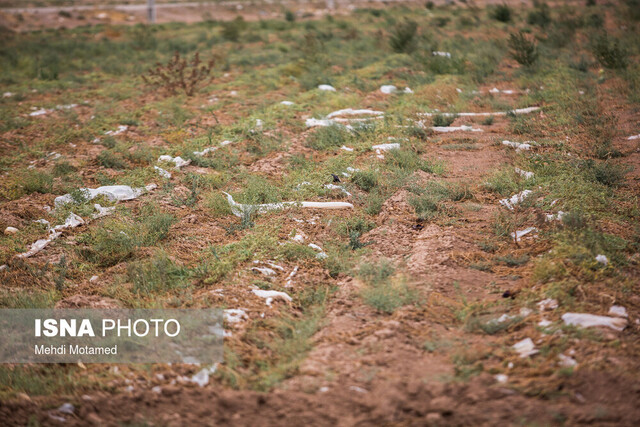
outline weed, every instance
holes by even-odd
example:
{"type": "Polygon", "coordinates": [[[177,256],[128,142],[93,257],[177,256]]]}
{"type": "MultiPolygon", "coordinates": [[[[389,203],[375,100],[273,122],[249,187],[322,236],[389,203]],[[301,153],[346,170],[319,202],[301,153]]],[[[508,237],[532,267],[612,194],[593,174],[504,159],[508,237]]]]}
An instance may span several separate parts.
{"type": "Polygon", "coordinates": [[[482,122],[483,125],[489,126],[493,124],[494,120],[494,116],[487,116],[482,122]]]}
{"type": "Polygon", "coordinates": [[[317,150],[324,150],[339,147],[348,143],[352,140],[352,135],[346,127],[338,124],[330,126],[322,127],[312,133],[308,142],[309,146],[317,150]]]}
{"type": "Polygon", "coordinates": [[[110,150],[105,150],[100,153],[96,158],[97,162],[102,166],[107,168],[119,170],[126,169],[127,167],[126,163],[118,156],[110,150]]]}
{"type": "Polygon", "coordinates": [[[529,67],[533,65],[538,60],[538,53],[535,41],[529,39],[521,30],[520,32],[510,34],[510,37],[508,41],[511,56],[520,64],[529,67]]]}
{"type": "Polygon", "coordinates": [[[296,18],[294,13],[290,10],[286,10],[285,13],[285,20],[288,22],[294,22],[296,18]]]}
{"type": "Polygon", "coordinates": [[[234,20],[225,22],[222,25],[222,35],[224,39],[235,42],[239,40],[241,33],[246,30],[247,24],[242,16],[237,16],[234,20]]]}
{"type": "Polygon", "coordinates": [[[398,53],[412,53],[416,48],[416,37],[418,26],[416,22],[409,19],[405,19],[394,26],[391,33],[389,42],[392,49],[398,53]]]}
{"type": "Polygon", "coordinates": [[[208,79],[214,65],[215,58],[210,59],[208,63],[202,64],[198,51],[190,61],[181,57],[179,52],[176,51],[172,59],[166,64],[156,64],[156,67],[149,70],[146,75],[142,75],[143,81],[147,84],[156,87],[160,87],[172,95],[176,94],[180,90],[184,92],[187,96],[193,96],[198,86],[203,82],[208,79]]]}
{"type": "Polygon", "coordinates": [[[365,263],[360,266],[358,272],[359,277],[366,282],[372,285],[379,285],[388,281],[395,272],[395,268],[392,262],[387,259],[383,259],[376,264],[370,263],[365,263]]]}
{"type": "Polygon", "coordinates": [[[396,309],[405,305],[413,303],[417,300],[417,293],[402,281],[392,281],[391,278],[395,271],[395,268],[389,260],[382,260],[377,264],[365,263],[360,266],[358,274],[367,285],[361,292],[361,296],[366,304],[371,306],[381,313],[393,313],[396,309]]]}
{"type": "Polygon", "coordinates": [[[363,190],[369,192],[373,189],[378,186],[379,174],[378,172],[370,170],[366,171],[360,171],[354,172],[352,178],[352,182],[354,183],[363,190]]]}
{"type": "Polygon", "coordinates": [[[438,114],[434,116],[433,117],[432,122],[433,126],[440,127],[447,127],[449,126],[455,121],[456,117],[455,115],[446,115],[438,114]]]}
{"type": "Polygon", "coordinates": [[[21,184],[23,190],[25,194],[37,193],[46,194],[51,192],[53,188],[53,177],[49,174],[41,172],[33,171],[29,171],[22,177],[21,184]]]}
{"type": "Polygon", "coordinates": [[[519,257],[516,257],[511,255],[507,255],[507,256],[496,257],[495,261],[503,263],[510,267],[514,267],[519,266],[526,264],[529,260],[530,259],[528,255],[523,255],[519,257]]]}
{"type": "Polygon", "coordinates": [[[424,220],[433,218],[438,213],[451,211],[444,204],[445,201],[462,201],[470,198],[471,194],[467,186],[459,185],[447,185],[434,181],[430,181],[422,188],[413,187],[411,190],[418,195],[410,198],[409,203],[414,209],[418,218],[424,220]]]}
{"type": "Polygon", "coordinates": [[[544,2],[537,5],[535,9],[528,14],[527,21],[530,25],[536,25],[545,28],[550,24],[552,20],[549,6],[544,2]]]}
{"type": "Polygon", "coordinates": [[[596,181],[604,185],[611,187],[616,187],[620,185],[623,180],[627,172],[625,168],[609,161],[602,162],[589,162],[587,163],[596,181]]]}
{"type": "Polygon", "coordinates": [[[54,282],[56,291],[61,292],[63,291],[65,283],[68,273],[68,267],[67,262],[66,255],[62,255],[61,259],[57,266],[57,273],[54,279],[54,282]]]}
{"type": "Polygon", "coordinates": [[[60,177],[68,175],[74,172],[76,172],[77,169],[68,162],[66,161],[60,161],[55,164],[53,171],[53,176],[58,177],[60,177]]]}
{"type": "Polygon", "coordinates": [[[133,292],[139,294],[153,294],[166,292],[186,286],[186,280],[189,275],[187,270],[182,267],[178,266],[164,253],[159,253],[147,261],[129,263],[127,266],[127,278],[133,285],[133,292]]]}
{"type": "Polygon", "coordinates": [[[371,306],[379,312],[384,313],[392,313],[400,307],[414,303],[417,299],[417,295],[415,291],[402,282],[398,283],[389,282],[374,286],[370,286],[361,291],[361,295],[365,303],[371,306]]]}
{"type": "Polygon", "coordinates": [[[490,14],[491,18],[504,23],[510,22],[512,17],[512,11],[510,7],[505,4],[501,4],[503,5],[498,5],[492,9],[491,8],[490,14]]]}
{"type": "Polygon", "coordinates": [[[611,40],[609,38],[606,34],[602,34],[594,39],[591,45],[592,52],[596,59],[603,67],[613,69],[622,69],[627,68],[629,61],[629,52],[621,45],[617,39],[611,40]]]}

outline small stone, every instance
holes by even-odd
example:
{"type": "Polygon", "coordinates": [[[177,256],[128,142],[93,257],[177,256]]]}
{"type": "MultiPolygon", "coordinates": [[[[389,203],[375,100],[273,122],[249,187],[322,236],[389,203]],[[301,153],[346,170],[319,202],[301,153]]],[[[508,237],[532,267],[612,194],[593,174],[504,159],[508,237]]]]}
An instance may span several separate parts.
{"type": "Polygon", "coordinates": [[[97,282],[99,277],[96,275],[95,275],[91,277],[89,281],[91,283],[95,283],[97,282]]]}

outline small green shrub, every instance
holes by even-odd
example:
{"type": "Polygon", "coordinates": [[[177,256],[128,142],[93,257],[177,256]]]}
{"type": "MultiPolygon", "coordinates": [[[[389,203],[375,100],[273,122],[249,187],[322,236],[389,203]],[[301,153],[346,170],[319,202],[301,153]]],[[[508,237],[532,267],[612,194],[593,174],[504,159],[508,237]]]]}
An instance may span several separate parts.
{"type": "Polygon", "coordinates": [[[229,41],[238,41],[242,32],[247,28],[247,24],[241,16],[237,16],[234,20],[225,22],[222,25],[222,34],[223,38],[229,41]]]}
{"type": "Polygon", "coordinates": [[[511,34],[508,43],[510,50],[510,55],[520,64],[528,67],[533,65],[538,60],[538,53],[535,41],[528,39],[524,32],[520,31],[520,32],[511,34]]]}
{"type": "Polygon", "coordinates": [[[103,167],[117,170],[127,169],[127,164],[120,157],[109,150],[105,150],[100,153],[96,158],[97,162],[103,167]]]}
{"type": "Polygon", "coordinates": [[[127,278],[133,285],[133,292],[137,294],[153,294],[166,292],[186,286],[186,280],[189,276],[188,270],[175,264],[166,254],[161,253],[146,261],[134,262],[127,265],[127,278]]]}
{"type": "Polygon", "coordinates": [[[498,5],[491,10],[490,14],[491,18],[492,18],[498,21],[506,23],[511,21],[512,16],[512,12],[510,7],[505,4],[501,4],[503,5],[498,5]]]}
{"type": "Polygon", "coordinates": [[[29,194],[36,193],[46,194],[51,192],[53,188],[53,177],[49,174],[41,172],[34,171],[30,171],[24,175],[21,181],[21,186],[25,194],[29,194]]]}
{"type": "Polygon", "coordinates": [[[434,116],[432,120],[433,126],[440,127],[447,127],[449,126],[455,121],[456,117],[455,115],[448,115],[438,114],[434,116]]]}
{"type": "Polygon", "coordinates": [[[354,172],[352,178],[352,182],[356,184],[360,188],[365,191],[369,192],[373,189],[378,186],[379,180],[379,173],[374,171],[369,170],[367,171],[360,171],[354,172]]]}
{"type": "Polygon", "coordinates": [[[625,69],[629,64],[629,53],[625,48],[621,46],[618,40],[610,40],[606,34],[604,34],[595,38],[595,39],[592,43],[591,50],[596,59],[603,67],[611,69],[625,69]]]}
{"type": "Polygon", "coordinates": [[[405,305],[413,303],[417,300],[417,293],[406,285],[403,281],[395,281],[391,280],[394,273],[395,269],[391,262],[387,260],[383,260],[376,264],[365,263],[359,267],[358,275],[367,285],[361,292],[361,296],[366,304],[371,306],[381,313],[392,313],[397,309],[405,305]]]}
{"type": "Polygon", "coordinates": [[[285,13],[285,20],[288,22],[294,22],[296,18],[295,14],[290,10],[286,10],[285,13]]]}
{"type": "Polygon", "coordinates": [[[531,25],[535,25],[539,26],[543,28],[547,27],[552,21],[551,14],[549,6],[545,3],[540,3],[542,4],[538,4],[536,8],[528,14],[527,22],[531,25]]]}
{"type": "Polygon", "coordinates": [[[596,181],[604,185],[611,187],[618,187],[623,180],[626,174],[626,169],[616,164],[609,161],[605,161],[591,164],[591,170],[596,181]]]}
{"type": "Polygon", "coordinates": [[[324,150],[339,147],[348,143],[351,139],[352,135],[347,128],[338,124],[330,126],[321,127],[312,133],[308,141],[309,146],[317,150],[324,150]]]}
{"type": "Polygon", "coordinates": [[[405,19],[394,26],[391,33],[389,43],[394,52],[401,53],[412,53],[416,48],[416,37],[418,26],[416,22],[409,19],[405,19]]]}

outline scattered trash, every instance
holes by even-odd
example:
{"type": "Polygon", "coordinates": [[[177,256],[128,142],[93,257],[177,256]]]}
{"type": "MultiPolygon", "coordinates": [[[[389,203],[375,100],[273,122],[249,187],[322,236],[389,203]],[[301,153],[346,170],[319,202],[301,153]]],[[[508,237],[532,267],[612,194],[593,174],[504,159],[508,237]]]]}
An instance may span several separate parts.
{"type": "Polygon", "coordinates": [[[98,281],[99,277],[97,275],[95,275],[93,276],[89,279],[90,284],[91,283],[96,283],[98,281]]]}
{"type": "Polygon", "coordinates": [[[111,215],[114,211],[115,213],[115,206],[111,207],[103,207],[99,204],[94,204],[94,208],[98,211],[94,214],[92,216],[93,219],[97,219],[106,216],[111,215]]]}
{"type": "MultiPolygon", "coordinates": [[[[530,179],[534,177],[534,173],[533,172],[525,171],[521,169],[516,167],[515,170],[515,172],[526,179],[530,179]]],[[[503,143],[504,145],[504,140],[503,143]]]]}
{"type": "Polygon", "coordinates": [[[269,290],[265,290],[255,289],[251,291],[257,296],[261,298],[264,298],[267,306],[271,306],[271,304],[274,300],[279,299],[283,300],[287,302],[292,302],[292,298],[284,292],[269,290]]]}
{"type": "Polygon", "coordinates": [[[494,375],[495,380],[499,383],[504,384],[508,382],[508,376],[504,374],[498,374],[494,375]]]}
{"type": "Polygon", "coordinates": [[[443,113],[439,112],[431,113],[421,113],[418,115],[425,117],[430,117],[438,115],[449,116],[469,117],[482,116],[500,116],[510,114],[516,115],[519,114],[526,114],[540,110],[540,107],[529,107],[507,111],[491,112],[472,112],[450,113],[443,113]]]}
{"type": "Polygon", "coordinates": [[[569,356],[567,356],[563,354],[559,354],[558,356],[559,360],[558,365],[562,367],[576,367],[578,364],[576,360],[569,356]]]}
{"type": "Polygon", "coordinates": [[[317,251],[316,258],[320,259],[324,259],[328,258],[328,256],[323,250],[320,246],[312,243],[311,242],[308,246],[313,249],[317,251]]]}
{"type": "Polygon", "coordinates": [[[17,233],[19,231],[18,229],[14,227],[9,226],[4,230],[4,234],[7,235],[9,235],[17,233]]]}
{"type": "Polygon", "coordinates": [[[169,179],[171,179],[171,174],[167,171],[157,166],[154,166],[154,168],[158,173],[161,177],[169,179]]]}
{"type": "Polygon", "coordinates": [[[73,405],[70,403],[64,403],[64,404],[60,406],[57,410],[59,412],[71,415],[72,414],[73,414],[75,409],[73,405]]]}
{"type": "Polygon", "coordinates": [[[293,277],[296,275],[299,269],[298,265],[297,267],[296,265],[287,278],[287,280],[285,286],[287,288],[291,288],[292,286],[293,277]]]}
{"type": "Polygon", "coordinates": [[[489,89],[489,93],[496,94],[502,93],[503,94],[512,95],[517,93],[516,91],[512,90],[501,90],[495,87],[490,90],[489,89]]]}
{"type": "Polygon", "coordinates": [[[595,258],[597,262],[606,266],[609,262],[608,257],[607,259],[606,255],[600,254],[595,257],[595,258]]]}
{"type": "Polygon", "coordinates": [[[566,325],[572,325],[585,328],[594,327],[608,327],[617,331],[622,331],[627,325],[627,319],[618,317],[611,317],[595,315],[583,313],[566,313],[561,316],[566,325]]]}
{"type": "Polygon", "coordinates": [[[280,104],[284,105],[289,106],[295,105],[295,103],[290,101],[285,101],[287,100],[283,101],[280,104]]]}
{"type": "Polygon", "coordinates": [[[222,147],[223,147],[232,143],[232,141],[227,140],[223,140],[219,145],[220,146],[206,148],[202,151],[194,151],[193,154],[197,156],[203,156],[211,152],[213,152],[217,150],[222,147]]]}
{"type": "Polygon", "coordinates": [[[342,186],[337,185],[333,184],[325,184],[323,187],[327,189],[332,190],[336,189],[341,191],[343,193],[348,197],[350,197],[353,195],[349,192],[342,186]]]}
{"type": "Polygon", "coordinates": [[[244,320],[248,320],[248,316],[244,310],[240,309],[225,309],[223,313],[224,320],[229,323],[233,324],[234,323],[238,323],[244,320]]]}
{"type": "Polygon", "coordinates": [[[162,388],[159,386],[155,386],[151,388],[151,390],[153,393],[160,394],[162,393],[162,388]]]}
{"type": "Polygon", "coordinates": [[[523,190],[523,191],[512,196],[511,198],[507,199],[503,199],[499,201],[500,204],[511,210],[513,210],[515,205],[519,204],[520,203],[532,193],[532,191],[530,190],[523,190]]]}
{"type": "Polygon", "coordinates": [[[384,85],[380,87],[380,92],[382,92],[384,94],[392,94],[397,92],[397,87],[393,85],[384,85]]]}
{"type": "Polygon", "coordinates": [[[350,177],[353,173],[361,171],[359,169],[351,167],[347,167],[346,170],[346,172],[342,172],[342,175],[346,177],[350,177]]]}
{"type": "Polygon", "coordinates": [[[48,113],[53,110],[44,109],[40,109],[29,113],[29,116],[34,117],[44,115],[48,113]]]}
{"type": "Polygon", "coordinates": [[[277,274],[273,269],[266,267],[252,267],[251,269],[252,271],[256,271],[266,276],[273,276],[277,274]]]}
{"type": "Polygon", "coordinates": [[[336,90],[333,86],[325,84],[322,84],[318,86],[318,89],[322,91],[329,91],[336,92],[336,90]]]}
{"type": "Polygon", "coordinates": [[[15,95],[11,92],[4,92],[3,94],[3,98],[13,97],[11,96],[15,95]]]}
{"type": "Polygon", "coordinates": [[[408,87],[404,87],[406,88],[402,91],[406,94],[412,94],[414,93],[413,90],[408,87]]]}
{"type": "Polygon", "coordinates": [[[230,194],[223,192],[227,197],[228,202],[234,215],[241,217],[246,213],[264,213],[273,210],[277,210],[292,207],[296,207],[318,209],[338,209],[353,208],[352,203],[342,202],[286,202],[263,204],[249,205],[251,204],[242,204],[235,202],[230,194]]]}
{"type": "Polygon", "coordinates": [[[204,368],[194,375],[193,375],[189,381],[196,384],[200,387],[206,386],[209,382],[210,378],[210,374],[214,374],[217,369],[217,364],[215,364],[209,368],[204,368]]]}
{"type": "Polygon", "coordinates": [[[518,230],[514,233],[511,233],[511,237],[517,242],[519,242],[520,241],[522,237],[538,230],[537,229],[536,227],[529,227],[523,230],[518,230]]]}
{"type": "Polygon", "coordinates": [[[384,112],[380,111],[365,109],[360,109],[356,110],[349,108],[335,111],[331,113],[326,116],[327,119],[331,119],[339,116],[348,115],[367,115],[380,116],[384,116],[384,112]]]}
{"type": "Polygon", "coordinates": [[[451,53],[449,52],[437,51],[433,51],[432,54],[434,56],[439,56],[444,57],[451,58],[451,53]]]}
{"type": "Polygon", "coordinates": [[[7,269],[9,267],[5,264],[1,265],[0,266],[0,271],[3,271],[7,269]]]}
{"type": "Polygon", "coordinates": [[[385,144],[380,144],[372,146],[371,148],[377,152],[380,151],[388,151],[393,150],[400,149],[400,144],[398,143],[387,143],[385,144]]]}
{"type": "Polygon", "coordinates": [[[361,393],[368,393],[368,390],[362,388],[357,386],[350,386],[349,389],[353,391],[355,391],[361,393]]]}
{"type": "Polygon", "coordinates": [[[544,319],[542,319],[539,323],[538,321],[538,326],[543,327],[543,328],[546,327],[550,326],[552,323],[551,321],[544,319]]]}
{"type": "Polygon", "coordinates": [[[175,157],[175,158],[168,155],[163,155],[158,158],[158,161],[171,162],[175,163],[175,169],[179,169],[190,164],[192,160],[185,160],[183,159],[179,156],[175,157]]]}
{"type": "Polygon", "coordinates": [[[49,413],[48,415],[52,420],[63,423],[66,423],[66,418],[49,413]]]}
{"type": "Polygon", "coordinates": [[[120,125],[115,131],[111,130],[104,133],[106,135],[112,136],[116,136],[121,134],[128,130],[128,126],[126,125],[120,125]]]}
{"type": "Polygon", "coordinates": [[[431,127],[432,130],[437,132],[446,133],[458,131],[484,132],[483,131],[483,129],[470,127],[472,126],[461,125],[461,126],[454,127],[456,126],[437,126],[431,127]]]}
{"type": "MultiPolygon", "coordinates": [[[[145,187],[139,188],[133,188],[129,186],[122,185],[104,186],[94,189],[86,188],[79,189],[88,200],[91,200],[101,195],[105,196],[108,200],[113,202],[118,201],[135,199],[141,195],[146,191],[150,191],[158,187],[154,184],[150,184],[145,187]]],[[[73,197],[69,193],[55,198],[54,203],[56,207],[58,207],[74,201],[73,197]]]]}
{"type": "Polygon", "coordinates": [[[83,219],[71,211],[64,224],[55,226],[55,227],[49,230],[49,237],[45,239],[40,239],[33,243],[28,251],[16,255],[17,258],[28,258],[40,252],[51,242],[59,237],[64,229],[73,228],[85,223],[83,219]]]}
{"type": "MultiPolygon", "coordinates": [[[[321,127],[340,126],[344,126],[331,119],[318,119],[310,118],[305,121],[305,125],[310,128],[315,127],[321,127]]],[[[346,128],[351,129],[351,127],[349,126],[345,126],[346,128]]]]}
{"type": "Polygon", "coordinates": [[[525,338],[512,346],[513,349],[519,354],[521,358],[524,358],[538,353],[539,352],[536,348],[531,338],[525,338]]]}
{"type": "Polygon", "coordinates": [[[524,150],[530,150],[532,146],[528,143],[520,143],[512,141],[504,140],[502,142],[503,145],[511,147],[516,149],[517,152],[524,150]]]}
{"type": "Polygon", "coordinates": [[[340,149],[345,151],[352,152],[354,151],[354,149],[349,147],[347,147],[344,145],[340,147],[340,149]]]}
{"type": "Polygon", "coordinates": [[[622,306],[620,306],[614,305],[610,307],[608,314],[616,317],[627,318],[628,316],[626,308],[622,306]]]}
{"type": "Polygon", "coordinates": [[[561,211],[560,211],[556,214],[546,214],[546,221],[561,221],[565,214],[565,212],[561,211]]]}
{"type": "Polygon", "coordinates": [[[626,139],[631,140],[640,139],[640,134],[636,135],[630,136],[626,139]]]}
{"type": "Polygon", "coordinates": [[[547,298],[538,302],[537,304],[539,311],[543,312],[546,311],[554,310],[559,307],[558,306],[558,301],[555,299],[551,299],[547,298]]]}
{"type": "Polygon", "coordinates": [[[525,318],[532,314],[533,312],[534,311],[526,307],[522,307],[519,312],[519,315],[524,318],[525,318]]]}

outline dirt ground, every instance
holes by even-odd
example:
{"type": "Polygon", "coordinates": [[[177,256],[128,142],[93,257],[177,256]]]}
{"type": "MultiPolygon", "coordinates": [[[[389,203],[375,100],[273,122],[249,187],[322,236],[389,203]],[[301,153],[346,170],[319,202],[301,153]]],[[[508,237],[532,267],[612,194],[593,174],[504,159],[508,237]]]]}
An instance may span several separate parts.
{"type": "MultiPolygon", "coordinates": [[[[476,267],[490,257],[477,246],[490,233],[501,210],[498,196],[482,193],[466,204],[456,203],[456,221],[423,221],[416,218],[407,188],[401,188],[384,201],[373,228],[360,237],[367,245],[366,260],[388,259],[401,266],[405,281],[426,296],[421,304],[403,306],[391,314],[382,314],[363,302],[360,294],[365,285],[360,278],[342,273],[333,278],[318,264],[312,264],[296,277],[295,290],[312,283],[331,283],[338,289],[327,302],[326,314],[308,352],[293,375],[268,392],[235,389],[214,382],[203,388],[180,379],[195,372],[193,367],[156,367],[153,376],[128,375],[128,368],[122,364],[123,380],[113,382],[111,390],[92,390],[74,399],[75,413],[66,416],[55,409],[70,399],[66,396],[20,396],[0,402],[0,425],[121,425],[392,426],[611,425],[640,426],[640,380],[639,337],[640,295],[600,295],[603,313],[613,303],[625,305],[630,325],[622,331],[598,330],[598,345],[557,333],[548,334],[535,325],[544,318],[559,320],[560,310],[532,312],[525,322],[500,335],[480,334],[465,329],[455,315],[469,301],[482,305],[520,298],[530,291],[533,272],[530,265],[498,265],[485,269],[476,267]],[[559,371],[555,353],[543,353],[521,359],[509,346],[529,336],[538,348],[564,342],[579,365],[569,374],[559,371]],[[507,375],[509,383],[498,381],[496,375],[507,375]],[[482,373],[464,376],[464,369],[482,373]],[[427,348],[425,342],[435,342],[435,348],[427,348]]],[[[506,116],[497,116],[489,127],[459,117],[452,125],[468,124],[483,127],[484,133],[440,133],[421,154],[446,164],[445,182],[479,185],[497,168],[514,163],[515,154],[494,141],[513,138],[506,116]],[[460,148],[460,144],[473,144],[473,149],[460,148]]],[[[181,254],[181,262],[194,261],[197,248],[230,241],[225,229],[237,218],[212,218],[206,210],[171,206],[169,195],[160,204],[178,218],[167,251],[181,254]]],[[[613,147],[624,155],[614,161],[629,168],[623,191],[636,201],[640,193],[640,154],[637,141],[626,139],[638,129],[640,109],[632,109],[616,96],[615,81],[598,88],[603,105],[619,120],[613,147]]],[[[70,28],[97,23],[124,24],[143,22],[144,12],[95,11],[75,12],[65,18],[56,13],[15,15],[0,12],[0,25],[19,31],[47,28],[70,28]]],[[[189,7],[157,15],[159,22],[195,22],[210,17],[217,20],[232,19],[240,13],[249,21],[282,16],[281,6],[244,7],[189,7]]],[[[242,158],[246,169],[272,180],[282,179],[291,156],[308,154],[314,151],[302,143],[313,131],[305,130],[297,134],[286,134],[291,143],[260,159],[242,158]]],[[[321,242],[329,233],[321,211],[276,214],[283,224],[279,237],[283,240],[294,230],[321,242]]],[[[42,204],[51,203],[52,195],[34,194],[1,205],[2,226],[39,218],[42,204]]],[[[83,280],[73,294],[58,302],[60,307],[101,307],[119,305],[116,300],[96,295],[96,285],[83,280]]],[[[540,258],[550,251],[550,243],[528,236],[518,244],[505,241],[495,251],[506,256],[540,258]]],[[[227,288],[224,301],[242,302],[253,319],[266,311],[261,301],[247,301],[244,293],[227,288]]],[[[77,160],[94,158],[98,149],[88,141],[79,141],[68,154],[77,160]]],[[[56,246],[37,256],[36,262],[58,262],[63,250],[56,246]]],[[[638,264],[626,263],[621,274],[638,288],[638,264]]],[[[107,282],[125,268],[118,264],[102,272],[99,280],[107,282]]],[[[295,12],[319,16],[326,12],[310,2],[295,12]]],[[[239,325],[227,342],[243,347],[243,325],[239,325]]],[[[377,92],[363,99],[359,108],[373,108],[382,96],[377,92]]],[[[413,177],[419,185],[433,180],[436,175],[418,170],[413,177]]],[[[128,132],[129,137],[160,145],[165,144],[136,134],[135,126],[128,132]]],[[[95,378],[102,371],[118,367],[87,367],[87,375],[95,378]]],[[[196,289],[197,296],[210,295],[214,302],[217,294],[207,286],[196,289]]],[[[222,125],[235,121],[231,113],[215,117],[222,125]]],[[[232,281],[242,284],[251,273],[241,272],[232,281]]],[[[334,154],[315,153],[319,165],[334,154]]],[[[533,112],[534,120],[545,121],[545,112],[533,112]]],[[[197,173],[203,169],[190,164],[183,171],[197,173]]],[[[8,283],[18,283],[25,278],[4,276],[8,283]]],[[[80,106],[80,115],[91,115],[88,107],[80,106]]],[[[138,200],[128,203],[135,211],[142,202],[138,200]]],[[[500,71],[511,73],[514,66],[510,63],[500,71]]],[[[193,105],[206,102],[203,97],[191,101],[193,105]]],[[[515,98],[499,95],[505,104],[515,98]]],[[[494,85],[478,88],[487,93],[494,85]]],[[[8,156],[8,143],[0,151],[8,156]]],[[[176,186],[176,192],[190,190],[176,186]]]]}

